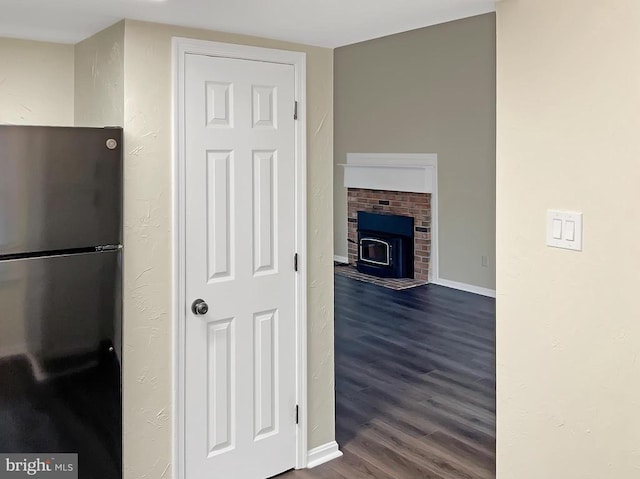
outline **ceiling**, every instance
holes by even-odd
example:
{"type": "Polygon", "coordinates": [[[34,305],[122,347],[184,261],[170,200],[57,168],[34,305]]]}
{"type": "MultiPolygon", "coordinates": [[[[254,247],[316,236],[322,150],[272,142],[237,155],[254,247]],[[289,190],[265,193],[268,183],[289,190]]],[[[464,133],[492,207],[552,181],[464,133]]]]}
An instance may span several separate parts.
{"type": "Polygon", "coordinates": [[[326,47],[337,47],[408,30],[489,12],[495,9],[495,0],[233,0],[0,0],[0,36],[66,43],[76,43],[124,18],[202,28],[227,32],[239,33],[326,47]]]}

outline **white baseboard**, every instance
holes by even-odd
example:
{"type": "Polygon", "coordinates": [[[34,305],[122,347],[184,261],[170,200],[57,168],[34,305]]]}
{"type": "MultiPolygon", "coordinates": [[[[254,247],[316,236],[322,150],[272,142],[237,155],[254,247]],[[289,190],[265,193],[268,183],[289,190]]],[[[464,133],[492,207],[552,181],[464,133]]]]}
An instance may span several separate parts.
{"type": "Polygon", "coordinates": [[[434,284],[451,288],[476,294],[493,298],[496,298],[496,291],[490,289],[468,284],[452,281],[440,278],[439,278],[431,283],[434,284]]]}
{"type": "Polygon", "coordinates": [[[307,460],[307,468],[313,468],[337,458],[344,454],[339,449],[338,443],[335,440],[308,451],[307,460]]]}
{"type": "Polygon", "coordinates": [[[348,264],[349,262],[348,258],[344,256],[334,255],[334,261],[337,262],[345,264],[348,264]]]}

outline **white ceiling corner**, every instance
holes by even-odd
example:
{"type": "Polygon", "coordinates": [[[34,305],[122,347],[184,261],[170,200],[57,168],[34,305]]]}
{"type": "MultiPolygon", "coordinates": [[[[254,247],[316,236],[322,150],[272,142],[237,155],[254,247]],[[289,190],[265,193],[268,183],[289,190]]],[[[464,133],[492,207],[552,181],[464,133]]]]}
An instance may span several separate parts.
{"type": "Polygon", "coordinates": [[[393,2],[386,0],[125,0],[0,0],[0,36],[65,43],[76,43],[124,18],[194,27],[263,37],[332,48],[359,42],[391,34],[490,12],[495,10],[495,0],[402,0],[393,2]]]}

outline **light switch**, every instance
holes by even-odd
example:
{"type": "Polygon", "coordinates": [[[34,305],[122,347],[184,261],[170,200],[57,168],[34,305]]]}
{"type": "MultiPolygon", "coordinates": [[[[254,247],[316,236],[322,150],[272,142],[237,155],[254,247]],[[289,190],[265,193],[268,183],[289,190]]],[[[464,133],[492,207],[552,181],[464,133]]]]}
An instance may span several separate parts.
{"type": "Polygon", "coordinates": [[[547,210],[547,245],[552,247],[561,248],[578,251],[582,251],[582,213],[578,212],[551,210],[547,210]]]}
{"type": "Polygon", "coordinates": [[[561,239],[562,237],[562,220],[557,218],[555,218],[554,220],[553,218],[552,231],[552,237],[555,239],[561,239]]]}
{"type": "Polygon", "coordinates": [[[564,236],[567,241],[575,241],[575,222],[572,220],[567,220],[565,223],[565,234],[564,236]]]}

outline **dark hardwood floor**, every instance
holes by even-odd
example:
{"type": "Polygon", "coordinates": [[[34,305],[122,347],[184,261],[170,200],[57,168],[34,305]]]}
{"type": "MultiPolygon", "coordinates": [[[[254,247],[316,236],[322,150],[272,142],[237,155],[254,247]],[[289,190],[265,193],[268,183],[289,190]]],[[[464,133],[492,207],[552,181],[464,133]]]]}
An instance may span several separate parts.
{"type": "Polygon", "coordinates": [[[336,439],[345,456],[310,470],[292,471],[277,477],[283,479],[495,479],[495,300],[434,285],[402,291],[395,291],[339,276],[335,276],[336,439]]]}

